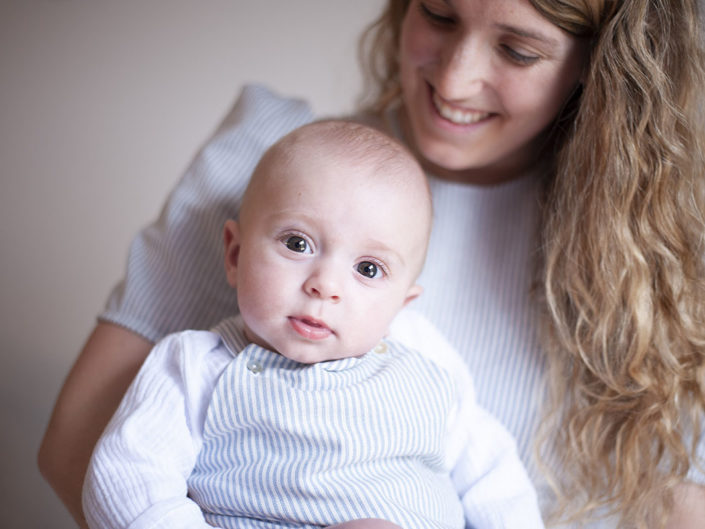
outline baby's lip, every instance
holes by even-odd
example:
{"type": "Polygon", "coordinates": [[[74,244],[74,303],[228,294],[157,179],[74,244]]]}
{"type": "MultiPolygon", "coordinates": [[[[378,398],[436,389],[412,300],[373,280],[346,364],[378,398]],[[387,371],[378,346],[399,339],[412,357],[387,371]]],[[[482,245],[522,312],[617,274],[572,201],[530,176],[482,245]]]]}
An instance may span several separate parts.
{"type": "Polygon", "coordinates": [[[322,340],[336,333],[323,321],[307,315],[303,315],[301,316],[289,316],[288,319],[293,329],[300,335],[305,338],[312,340],[322,340]]]}

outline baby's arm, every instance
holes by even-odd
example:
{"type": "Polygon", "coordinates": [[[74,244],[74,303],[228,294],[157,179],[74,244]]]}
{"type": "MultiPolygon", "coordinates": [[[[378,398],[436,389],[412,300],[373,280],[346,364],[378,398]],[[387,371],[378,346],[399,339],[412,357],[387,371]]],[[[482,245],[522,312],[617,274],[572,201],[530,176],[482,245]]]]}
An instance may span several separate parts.
{"type": "Polygon", "coordinates": [[[475,529],[506,528],[529,529],[544,529],[535,490],[519,457],[514,439],[498,420],[478,405],[476,401],[471,376],[463,360],[437,329],[424,317],[413,310],[405,309],[397,316],[390,329],[392,336],[418,351],[447,371],[452,377],[459,393],[455,415],[451,418],[447,437],[448,455],[447,464],[452,470],[452,477],[462,503],[466,519],[475,529]]]}
{"type": "Polygon", "coordinates": [[[475,398],[469,372],[462,363],[453,366],[454,351],[449,350],[446,362],[460,390],[457,413],[451,421],[449,433],[449,463],[452,469],[452,478],[461,499],[466,519],[475,529],[489,529],[499,527],[510,529],[544,529],[535,489],[519,456],[514,438],[494,416],[479,406],[475,398]]]}
{"type": "MultiPolygon", "coordinates": [[[[97,445],[90,462],[83,490],[83,509],[90,527],[105,529],[120,528],[210,528],[197,505],[187,497],[187,479],[193,469],[202,438],[202,422],[199,387],[203,387],[205,367],[194,361],[195,355],[188,355],[183,342],[193,342],[193,332],[169,336],[157,345],[148,357],[97,445]]],[[[208,333],[199,333],[198,345],[206,350],[217,343],[217,338],[208,333]]]]}
{"type": "Polygon", "coordinates": [[[458,433],[464,428],[473,431],[455,438],[465,437],[465,443],[459,454],[452,471],[452,477],[462,502],[466,519],[477,529],[488,529],[496,527],[524,529],[540,529],[544,528],[535,490],[519,457],[514,440],[506,429],[495,418],[475,404],[472,411],[461,416],[458,433]]]}

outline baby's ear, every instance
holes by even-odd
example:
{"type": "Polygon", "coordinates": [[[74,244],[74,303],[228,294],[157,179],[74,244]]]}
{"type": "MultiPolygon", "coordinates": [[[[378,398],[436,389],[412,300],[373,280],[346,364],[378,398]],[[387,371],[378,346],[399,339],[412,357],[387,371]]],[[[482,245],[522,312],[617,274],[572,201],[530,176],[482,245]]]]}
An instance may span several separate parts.
{"type": "Polygon", "coordinates": [[[407,295],[404,301],[404,306],[405,306],[412,301],[421,295],[423,288],[421,285],[415,284],[411,286],[407,292],[407,295]]]}
{"type": "Polygon", "coordinates": [[[240,239],[239,226],[237,222],[233,220],[227,220],[224,227],[224,235],[225,265],[226,277],[229,285],[235,289],[237,286],[237,269],[240,246],[240,239]]]}

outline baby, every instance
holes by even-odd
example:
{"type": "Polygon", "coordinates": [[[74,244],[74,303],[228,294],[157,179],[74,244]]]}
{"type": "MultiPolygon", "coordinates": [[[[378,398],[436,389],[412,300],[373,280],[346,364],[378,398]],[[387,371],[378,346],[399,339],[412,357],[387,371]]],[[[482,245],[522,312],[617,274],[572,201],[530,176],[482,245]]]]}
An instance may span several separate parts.
{"type": "Polygon", "coordinates": [[[91,528],[307,528],[331,526],[366,529],[401,526],[406,529],[518,527],[543,528],[534,491],[507,432],[475,403],[471,380],[461,359],[425,319],[404,307],[422,292],[416,281],[424,262],[433,213],[424,173],[405,148],[379,131],[352,122],[324,121],[298,128],[269,149],[257,166],[244,196],[238,220],[227,220],[224,230],[225,276],[236,292],[240,312],[209,331],[186,331],[165,337],[152,351],[96,447],[84,485],[84,510],[91,528]]]}

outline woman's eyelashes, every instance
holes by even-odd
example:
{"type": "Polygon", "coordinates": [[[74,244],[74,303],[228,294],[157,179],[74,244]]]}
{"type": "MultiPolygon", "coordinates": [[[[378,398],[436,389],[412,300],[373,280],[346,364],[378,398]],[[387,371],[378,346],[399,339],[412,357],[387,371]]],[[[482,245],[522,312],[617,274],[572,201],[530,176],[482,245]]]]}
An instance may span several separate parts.
{"type": "Polygon", "coordinates": [[[430,8],[422,2],[419,4],[419,8],[423,17],[433,24],[442,27],[451,27],[455,22],[455,18],[449,13],[445,13],[440,11],[436,11],[435,8],[430,8]]]}
{"type": "MultiPolygon", "coordinates": [[[[442,8],[434,6],[430,6],[423,2],[419,2],[419,9],[423,17],[433,25],[445,29],[450,29],[456,26],[458,22],[456,17],[452,12],[443,10],[442,8]]],[[[499,48],[503,55],[513,63],[522,66],[528,66],[533,64],[538,61],[541,57],[537,55],[523,52],[518,50],[513,46],[506,44],[500,44],[499,48]]]]}
{"type": "Polygon", "coordinates": [[[510,60],[515,63],[523,66],[527,66],[533,64],[538,61],[540,57],[536,55],[531,55],[524,53],[518,51],[509,45],[503,44],[501,48],[506,57],[510,60]]]}

